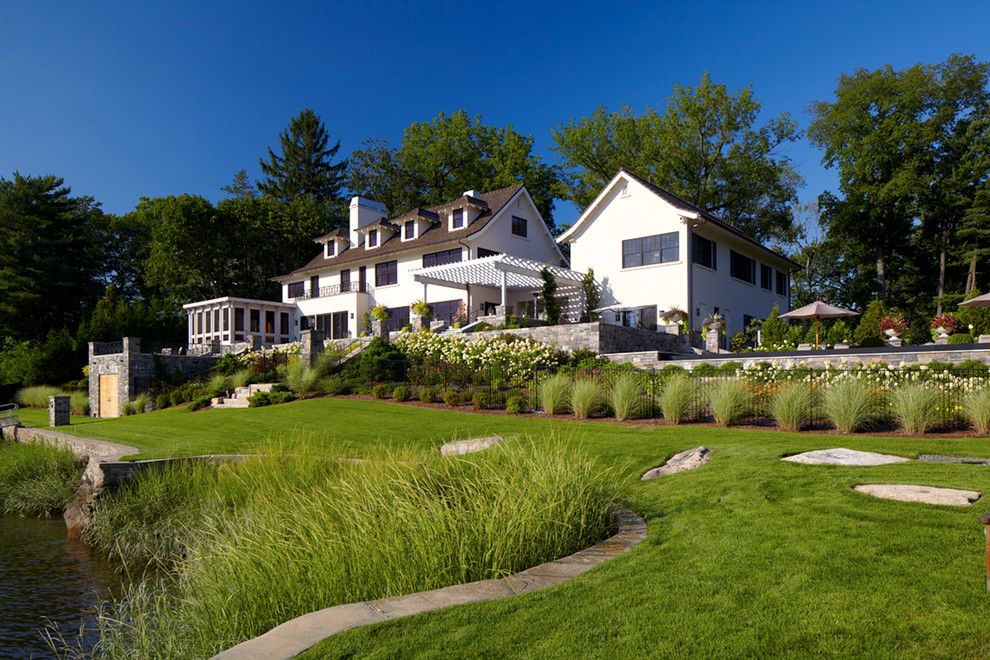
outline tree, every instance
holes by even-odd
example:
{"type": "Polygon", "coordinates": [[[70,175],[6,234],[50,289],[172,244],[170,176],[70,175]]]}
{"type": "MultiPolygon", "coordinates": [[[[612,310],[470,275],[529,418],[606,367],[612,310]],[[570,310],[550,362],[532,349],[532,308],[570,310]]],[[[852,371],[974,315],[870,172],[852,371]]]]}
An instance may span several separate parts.
{"type": "Polygon", "coordinates": [[[957,232],[963,257],[967,264],[967,274],[964,292],[968,294],[978,287],[979,263],[990,256],[990,182],[986,182],[975,194],[973,204],[966,212],[963,224],[957,232]]]}
{"type": "Polygon", "coordinates": [[[243,200],[256,198],[256,186],[251,182],[246,170],[241,168],[235,175],[231,183],[221,187],[222,191],[227,193],[230,197],[243,200]]]}
{"type": "Polygon", "coordinates": [[[777,152],[779,147],[798,138],[797,124],[786,114],[778,115],[759,127],[756,122],[761,106],[749,88],[734,92],[712,81],[706,72],[697,86],[677,85],[662,114],[651,108],[640,116],[627,106],[614,113],[601,106],[589,116],[562,124],[553,132],[554,150],[561,154],[568,172],[563,193],[579,207],[586,207],[621,168],[632,172],[739,227],[759,239],[791,240],[793,230],[790,206],[796,201],[796,188],[802,182],[788,157],[777,152]]]}
{"type": "Polygon", "coordinates": [[[878,299],[873,299],[866,308],[862,315],[855,331],[854,337],[857,343],[861,346],[883,346],[883,334],[880,328],[880,323],[888,314],[887,310],[883,302],[878,299]]]}
{"type": "Polygon", "coordinates": [[[471,117],[462,109],[448,116],[441,112],[432,122],[415,122],[405,129],[401,144],[397,149],[380,139],[366,141],[351,157],[347,187],[356,194],[369,197],[385,204],[392,213],[399,213],[414,207],[438,205],[459,197],[466,190],[488,191],[524,182],[548,227],[553,228],[553,201],[558,183],[558,171],[533,152],[533,137],[520,135],[511,125],[501,128],[483,124],[480,116],[471,117]]]}
{"type": "Polygon", "coordinates": [[[560,318],[560,311],[559,302],[556,297],[556,293],[558,286],[555,278],[548,268],[544,267],[540,270],[540,275],[543,281],[542,290],[542,296],[547,322],[550,326],[559,324],[560,318]]]}
{"type": "Polygon", "coordinates": [[[778,347],[783,345],[787,342],[789,327],[787,321],[779,317],[781,313],[778,305],[774,305],[767,319],[762,322],[760,335],[761,345],[768,347],[778,347]]]}
{"type": "Polygon", "coordinates": [[[584,302],[582,316],[590,320],[597,320],[600,316],[592,310],[599,308],[600,300],[600,290],[598,284],[596,283],[593,269],[589,268],[587,272],[582,279],[583,296],[584,302]]]}
{"type": "Polygon", "coordinates": [[[74,197],[62,178],[54,176],[24,176],[16,172],[11,180],[0,177],[0,337],[8,336],[17,339],[43,339],[52,330],[76,325],[99,294],[102,271],[102,245],[99,239],[105,220],[98,204],[91,197],[74,197]]]}
{"type": "Polygon", "coordinates": [[[281,156],[269,148],[267,161],[261,158],[260,163],[264,179],[258,182],[258,189],[265,195],[281,201],[289,201],[296,198],[309,196],[322,201],[339,199],[346,173],[347,161],[333,162],[340,147],[339,139],[332,147],[328,147],[329,136],[320,118],[310,108],[306,108],[290,121],[289,127],[279,134],[281,156]]]}

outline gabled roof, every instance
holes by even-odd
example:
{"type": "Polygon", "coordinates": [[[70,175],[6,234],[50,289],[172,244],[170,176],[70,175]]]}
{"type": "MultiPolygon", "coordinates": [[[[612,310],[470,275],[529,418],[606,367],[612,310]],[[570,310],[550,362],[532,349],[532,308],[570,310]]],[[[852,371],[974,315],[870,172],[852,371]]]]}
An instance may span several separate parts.
{"type": "Polygon", "coordinates": [[[375,229],[381,228],[396,232],[399,230],[397,225],[393,224],[391,221],[383,219],[379,219],[369,223],[358,229],[355,231],[362,232],[366,232],[375,229]]]}
{"type": "Polygon", "coordinates": [[[601,202],[607,191],[612,188],[619,178],[626,177],[640,184],[672,206],[680,210],[685,211],[730,234],[789,264],[793,270],[801,270],[801,266],[784,255],[764,245],[751,236],[731,224],[721,220],[709,212],[629,171],[622,169],[616,175],[603,189],[597,198],[588,207],[570,229],[562,234],[557,240],[561,243],[569,242],[572,237],[588,220],[592,214],[592,210],[601,202]]]}
{"type": "Polygon", "coordinates": [[[327,234],[313,239],[314,242],[322,244],[332,239],[338,239],[349,240],[346,231],[339,228],[333,230],[327,234]]]}
{"type": "Polygon", "coordinates": [[[354,249],[344,250],[335,257],[325,258],[322,252],[303,266],[289,273],[272,279],[276,281],[284,281],[312,273],[324,271],[328,268],[381,260],[407,252],[428,248],[438,248],[456,245],[458,240],[477,234],[524,188],[524,184],[517,184],[474,196],[463,196],[435,207],[413,209],[385,221],[389,226],[410,219],[410,214],[416,213],[427,219],[436,218],[436,222],[422,232],[415,240],[401,241],[397,235],[390,236],[377,247],[369,249],[354,249]],[[469,205],[481,209],[481,214],[466,228],[450,231],[447,222],[441,221],[452,209],[463,207],[469,205]]]}
{"type": "Polygon", "coordinates": [[[413,220],[420,219],[428,221],[432,223],[439,223],[440,219],[439,214],[433,211],[419,207],[413,209],[393,218],[390,220],[393,224],[398,225],[413,220]]]}

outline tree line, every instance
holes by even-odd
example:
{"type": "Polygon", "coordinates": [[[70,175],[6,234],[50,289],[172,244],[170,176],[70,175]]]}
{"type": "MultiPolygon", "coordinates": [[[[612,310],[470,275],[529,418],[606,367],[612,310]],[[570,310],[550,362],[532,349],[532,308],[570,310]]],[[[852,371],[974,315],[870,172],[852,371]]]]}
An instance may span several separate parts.
{"type": "Polygon", "coordinates": [[[0,385],[78,379],[86,340],[111,340],[130,333],[170,344],[183,341],[182,302],[226,295],[273,298],[279,294],[270,277],[297,267],[316,253],[311,238],[347,224],[346,198],[357,193],[385,203],[392,212],[442,203],[469,189],[490,190],[524,181],[552,231],[562,230],[554,215],[556,199],[585,208],[621,167],[712,212],[784,252],[805,267],[794,280],[795,305],[819,298],[864,310],[873,299],[919,322],[986,288],[986,263],[990,253],[990,95],[988,89],[989,64],[958,54],[945,61],[896,70],[889,66],[841,75],[832,99],[810,104],[811,125],[804,134],[789,113],[763,118],[761,103],[751,88],[731,89],[705,75],[694,85],[676,85],[664,104],[644,109],[596,107],[586,116],[564,120],[552,132],[553,163],[534,152],[534,139],[508,126],[492,126],[463,110],[408,125],[397,146],[379,138],[367,140],[347,156],[312,108],[298,113],[259,160],[261,179],[253,182],[245,169],[235,174],[219,202],[188,194],[142,199],[130,213],[115,215],[104,212],[96,199],[75,195],[59,176],[14,174],[0,185],[0,385]],[[798,203],[803,179],[785,147],[806,136],[822,153],[822,164],[838,172],[839,186],[807,204],[798,203]]]}

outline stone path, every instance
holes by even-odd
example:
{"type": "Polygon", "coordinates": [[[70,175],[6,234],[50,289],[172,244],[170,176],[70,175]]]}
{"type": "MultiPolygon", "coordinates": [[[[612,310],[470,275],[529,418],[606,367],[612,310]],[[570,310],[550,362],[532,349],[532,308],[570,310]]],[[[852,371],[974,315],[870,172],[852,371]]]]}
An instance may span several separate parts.
{"type": "Polygon", "coordinates": [[[796,463],[811,465],[869,466],[874,466],[907,462],[911,459],[900,456],[854,450],[843,448],[834,448],[807,452],[782,458],[781,460],[796,463]]]}
{"type": "Polygon", "coordinates": [[[951,463],[970,464],[984,466],[990,466],[990,458],[970,457],[965,457],[938,455],[920,454],[917,460],[921,461],[930,462],[951,463]]]}
{"type": "Polygon", "coordinates": [[[691,470],[696,469],[710,461],[711,452],[705,446],[700,446],[695,448],[676,454],[669,459],[661,466],[651,469],[642,475],[641,480],[647,480],[691,470]]]}
{"type": "Polygon", "coordinates": [[[981,493],[973,491],[905,484],[862,484],[853,487],[856,491],[879,498],[899,501],[956,506],[970,506],[981,497],[981,493]]]}
{"type": "Polygon", "coordinates": [[[262,659],[267,660],[292,658],[332,635],[350,629],[456,605],[488,601],[537,591],[559,584],[577,576],[614,557],[619,556],[645,539],[647,534],[647,525],[641,517],[628,509],[618,508],[616,515],[621,527],[617,534],[595,545],[564,558],[539,565],[503,579],[491,579],[385,599],[336,606],[304,615],[283,624],[260,636],[218,654],[213,658],[228,660],[262,659]]]}

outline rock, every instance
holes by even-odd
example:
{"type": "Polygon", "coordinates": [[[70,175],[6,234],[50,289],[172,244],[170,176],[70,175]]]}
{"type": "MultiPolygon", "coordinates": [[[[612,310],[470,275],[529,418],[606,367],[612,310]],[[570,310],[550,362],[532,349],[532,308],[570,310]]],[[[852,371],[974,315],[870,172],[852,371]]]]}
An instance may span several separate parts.
{"type": "Polygon", "coordinates": [[[710,450],[703,446],[701,446],[676,454],[669,459],[664,465],[652,469],[643,474],[641,480],[647,480],[695,469],[707,463],[710,459],[710,450]]]}
{"type": "Polygon", "coordinates": [[[956,463],[977,465],[984,466],[990,466],[990,458],[970,457],[966,457],[939,455],[922,454],[918,456],[918,461],[948,463],[956,463]]]}
{"type": "Polygon", "coordinates": [[[443,445],[440,450],[441,455],[445,456],[469,454],[485,450],[503,441],[502,436],[491,436],[452,442],[443,445]]]}
{"type": "Polygon", "coordinates": [[[791,462],[812,465],[868,466],[873,466],[906,462],[912,459],[899,456],[853,450],[845,448],[832,448],[807,452],[782,458],[781,460],[791,462]]]}
{"type": "Polygon", "coordinates": [[[954,506],[969,506],[981,497],[981,493],[974,491],[905,484],[862,484],[854,486],[854,490],[879,498],[907,502],[914,502],[954,506]]]}

